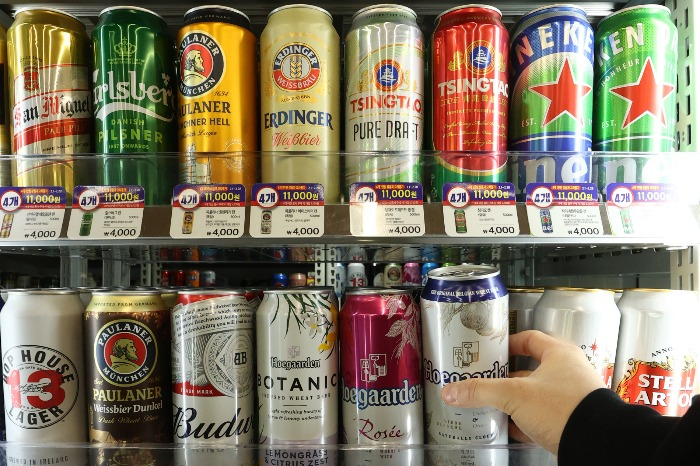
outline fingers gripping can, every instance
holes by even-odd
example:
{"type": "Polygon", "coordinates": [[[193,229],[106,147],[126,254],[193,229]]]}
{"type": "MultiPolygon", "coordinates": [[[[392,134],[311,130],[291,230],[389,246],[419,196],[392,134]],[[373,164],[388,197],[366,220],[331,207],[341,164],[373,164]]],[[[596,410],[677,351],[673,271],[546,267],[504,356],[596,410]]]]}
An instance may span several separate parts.
{"type": "Polygon", "coordinates": [[[492,408],[465,409],[448,406],[441,400],[441,390],[447,383],[474,378],[504,378],[508,376],[508,295],[497,268],[486,266],[451,266],[432,270],[428,274],[428,279],[421,297],[421,306],[423,333],[423,360],[425,380],[425,434],[427,443],[452,444],[507,444],[507,414],[492,408]]]}

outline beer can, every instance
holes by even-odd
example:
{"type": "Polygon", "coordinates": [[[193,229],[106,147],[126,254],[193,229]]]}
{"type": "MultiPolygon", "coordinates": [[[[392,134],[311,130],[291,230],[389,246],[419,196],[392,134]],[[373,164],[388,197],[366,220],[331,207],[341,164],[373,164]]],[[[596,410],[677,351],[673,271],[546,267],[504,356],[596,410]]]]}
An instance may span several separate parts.
{"type": "MultiPolygon", "coordinates": [[[[534,327],[533,309],[538,300],[543,296],[544,288],[508,287],[509,303],[509,334],[512,335],[527,330],[532,330],[534,327]]],[[[526,356],[510,356],[509,363],[509,371],[512,372],[524,370],[529,370],[530,358],[526,356]]]]}
{"type": "Polygon", "coordinates": [[[613,382],[614,389],[628,403],[648,406],[665,416],[683,416],[690,406],[698,380],[696,375],[700,348],[698,344],[697,331],[700,321],[700,306],[696,291],[656,289],[630,289],[624,291],[618,305],[621,315],[620,331],[613,382]]]}
{"type": "Polygon", "coordinates": [[[174,270],[173,273],[173,281],[172,285],[177,287],[184,286],[185,284],[185,272],[182,270],[174,270]]]}
{"type": "Polygon", "coordinates": [[[216,286],[216,273],[211,270],[205,270],[200,272],[200,283],[202,287],[212,287],[216,286]]]}
{"type": "MultiPolygon", "coordinates": [[[[488,445],[507,444],[507,414],[492,408],[467,409],[448,406],[441,401],[441,390],[447,383],[474,378],[504,378],[508,376],[508,294],[497,268],[488,266],[454,266],[431,270],[428,274],[428,280],[421,296],[423,357],[425,380],[425,435],[427,443],[452,444],[462,444],[466,443],[488,445]]],[[[484,459],[493,455],[498,456],[498,450],[483,450],[484,459]]]]}
{"type": "Polygon", "coordinates": [[[383,279],[383,285],[380,285],[385,287],[400,286],[403,284],[403,278],[402,276],[403,270],[401,265],[397,263],[389,263],[384,266],[383,279]]]}
{"type": "Polygon", "coordinates": [[[186,285],[189,286],[197,288],[200,287],[200,273],[198,270],[192,269],[187,271],[186,276],[186,285]]]}
{"type": "Polygon", "coordinates": [[[322,287],[307,289],[266,290],[256,315],[256,322],[259,422],[258,429],[260,444],[296,443],[321,444],[337,444],[338,438],[338,302],[332,288],[322,287]]]}
{"type": "Polygon", "coordinates": [[[366,273],[364,264],[360,263],[350,263],[347,267],[347,278],[346,287],[365,287],[369,285],[366,273]]]}
{"type": "Polygon", "coordinates": [[[332,263],[327,265],[326,274],[326,281],[325,285],[332,287],[336,295],[342,299],[344,293],[347,280],[347,271],[345,265],[341,263],[332,263]]]}
{"type": "Polygon", "coordinates": [[[194,217],[195,212],[191,211],[187,211],[183,213],[182,234],[190,235],[193,231],[194,217]]]}
{"type": "Polygon", "coordinates": [[[412,262],[408,262],[403,265],[402,274],[402,285],[407,286],[421,285],[421,280],[420,267],[418,263],[412,262]]]}
{"type": "Polygon", "coordinates": [[[0,238],[9,238],[14,220],[14,213],[5,213],[3,216],[2,224],[0,228],[0,238]]]}
{"type": "Polygon", "coordinates": [[[98,153],[104,154],[98,165],[98,185],[138,185],[144,188],[146,205],[170,204],[174,182],[177,178],[177,158],[170,154],[177,150],[175,103],[177,78],[175,72],[175,49],[173,40],[162,17],[147,9],[129,6],[114,6],[101,11],[97,25],[92,33],[94,56],[93,86],[96,148],[98,153]]]}
{"type": "Polygon", "coordinates": [[[345,158],[345,189],[347,194],[353,182],[423,182],[421,157],[416,153],[421,150],[423,138],[424,48],[423,35],[416,22],[416,14],[412,9],[401,5],[380,4],[364,8],[355,13],[345,40],[345,151],[354,154],[345,158]],[[365,155],[361,153],[382,151],[399,152],[403,154],[365,155]]]}
{"type": "Polygon", "coordinates": [[[289,283],[289,281],[287,275],[283,273],[274,273],[271,280],[271,285],[274,287],[287,287],[289,283]]]}
{"type": "MultiPolygon", "coordinates": [[[[573,288],[560,288],[545,288],[544,292],[533,308],[533,328],[559,339],[572,343],[580,347],[607,387],[611,389],[620,324],[620,312],[615,304],[613,291],[599,289],[573,288]]],[[[532,360],[531,369],[537,366],[532,360]]]]}
{"type": "Polygon", "coordinates": [[[306,286],[315,286],[315,272],[313,271],[311,271],[307,273],[306,286]]]}
{"type": "Polygon", "coordinates": [[[178,106],[178,139],[180,156],[180,181],[184,183],[199,184],[221,183],[226,184],[244,184],[248,198],[257,179],[257,158],[254,153],[258,148],[257,40],[251,29],[249,18],[241,12],[230,7],[209,5],[189,9],[184,16],[184,25],[177,34],[179,99],[178,106]]]}
{"type": "Polygon", "coordinates": [[[345,259],[351,262],[366,262],[368,259],[368,255],[367,248],[362,247],[358,246],[353,247],[349,248],[346,254],[345,259]]]}
{"type": "MultiPolygon", "coordinates": [[[[413,446],[403,447],[396,445],[389,445],[384,447],[362,448],[348,448],[342,450],[343,466],[371,466],[375,465],[388,466],[423,466],[424,462],[424,452],[423,448],[413,446]]],[[[442,463],[446,465],[451,463],[442,463]]]]}
{"type": "Polygon", "coordinates": [[[7,33],[7,58],[9,91],[12,114],[12,153],[17,155],[13,160],[12,176],[14,186],[63,186],[70,198],[79,173],[74,173],[77,161],[67,155],[91,152],[92,116],[90,78],[90,46],[85,26],[75,17],[58,10],[41,8],[27,8],[17,12],[13,23],[7,33]]]}
{"type": "Polygon", "coordinates": [[[421,380],[421,334],[420,309],[408,291],[388,289],[365,288],[347,291],[340,318],[342,414],[345,442],[352,445],[409,444],[423,444],[423,390],[421,380]]]}
{"type": "Polygon", "coordinates": [[[293,273],[289,275],[289,286],[292,287],[306,286],[307,279],[306,274],[296,272],[298,273],[293,273]]]}
{"type": "Polygon", "coordinates": [[[421,285],[424,286],[426,285],[428,278],[428,274],[430,271],[435,269],[439,267],[437,263],[433,262],[425,262],[421,267],[421,285]]]}
{"type": "Polygon", "coordinates": [[[12,179],[11,174],[11,157],[7,156],[11,153],[9,109],[10,96],[8,90],[8,72],[7,49],[7,34],[5,28],[0,25],[0,187],[11,186],[12,179]]]}
{"type": "Polygon", "coordinates": [[[160,285],[163,286],[169,286],[171,285],[170,280],[170,271],[165,269],[164,268],[161,272],[161,276],[160,285]]]}
{"type": "Polygon", "coordinates": [[[334,203],[340,200],[340,164],[337,152],[340,148],[340,104],[339,37],[332,23],[332,17],[326,10],[312,5],[293,4],[277,8],[268,15],[268,22],[260,38],[262,151],[275,153],[262,155],[262,183],[319,183],[323,185],[325,201],[334,203]],[[279,152],[297,152],[288,156],[279,152]]]}

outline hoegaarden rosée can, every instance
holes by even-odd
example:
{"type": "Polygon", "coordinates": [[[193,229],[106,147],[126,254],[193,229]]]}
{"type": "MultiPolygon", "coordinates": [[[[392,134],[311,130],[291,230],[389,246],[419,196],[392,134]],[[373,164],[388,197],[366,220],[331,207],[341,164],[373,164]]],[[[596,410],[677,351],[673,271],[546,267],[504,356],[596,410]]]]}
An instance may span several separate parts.
{"type": "Polygon", "coordinates": [[[144,188],[146,205],[169,204],[173,187],[176,183],[177,158],[169,154],[177,150],[175,103],[176,84],[174,43],[162,17],[144,7],[109,7],[100,13],[99,20],[92,34],[94,55],[93,87],[96,151],[105,155],[98,167],[98,183],[105,185],[139,185],[144,188]]]}
{"type": "Polygon", "coordinates": [[[179,90],[178,113],[178,141],[180,154],[180,181],[184,183],[204,184],[217,183],[245,185],[248,197],[257,178],[258,168],[256,155],[248,152],[258,150],[258,111],[257,40],[251,29],[249,18],[240,11],[224,6],[201,6],[187,11],[184,16],[184,25],[177,34],[178,54],[178,82],[179,90]]]}
{"type": "Polygon", "coordinates": [[[351,27],[346,37],[345,48],[346,91],[345,96],[345,152],[352,153],[387,151],[401,151],[402,155],[353,155],[345,157],[345,187],[347,192],[351,183],[363,181],[422,182],[422,163],[418,154],[410,154],[421,150],[423,137],[424,49],[423,35],[416,22],[416,13],[409,8],[401,5],[380,4],[360,9],[353,17],[351,27]]]}

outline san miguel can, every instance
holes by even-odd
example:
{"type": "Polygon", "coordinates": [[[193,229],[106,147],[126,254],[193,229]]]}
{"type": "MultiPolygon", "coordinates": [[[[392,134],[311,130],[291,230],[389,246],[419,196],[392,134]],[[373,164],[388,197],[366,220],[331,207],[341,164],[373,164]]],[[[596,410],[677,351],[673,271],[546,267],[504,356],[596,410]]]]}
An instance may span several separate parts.
{"type": "Polygon", "coordinates": [[[613,383],[613,387],[627,403],[649,406],[665,416],[683,416],[690,406],[698,380],[696,374],[700,348],[697,337],[700,313],[700,305],[695,291],[655,289],[632,289],[624,291],[618,305],[622,316],[613,383]]]}
{"type": "MultiPolygon", "coordinates": [[[[447,383],[474,378],[504,378],[508,376],[508,294],[497,268],[488,266],[465,265],[439,268],[430,271],[420,301],[421,305],[423,336],[423,363],[425,379],[425,434],[427,443],[450,444],[479,444],[483,445],[508,444],[507,415],[493,408],[466,409],[449,406],[442,402],[441,391],[447,383]]],[[[486,449],[482,454],[487,455],[490,460],[498,457],[501,452],[486,449]]]]}
{"type": "Polygon", "coordinates": [[[175,105],[177,77],[175,73],[175,47],[163,18],[149,10],[137,7],[118,6],[104,9],[92,34],[94,53],[93,85],[96,147],[98,153],[105,154],[98,168],[98,183],[106,185],[138,185],[144,188],[147,205],[170,204],[173,187],[176,183],[177,157],[165,154],[177,151],[175,105]]]}
{"type": "Polygon", "coordinates": [[[351,184],[355,182],[422,182],[422,168],[421,157],[416,153],[422,149],[424,119],[423,115],[424,97],[424,46],[423,35],[416,22],[416,13],[407,6],[380,4],[361,9],[353,16],[352,24],[345,41],[345,112],[345,151],[350,153],[388,151],[402,151],[402,155],[354,155],[345,157],[345,188],[347,193],[351,184]]]}
{"type": "MultiPolygon", "coordinates": [[[[2,353],[5,424],[8,441],[38,444],[46,442],[85,442],[87,438],[87,418],[85,402],[85,386],[89,383],[84,371],[84,351],[82,327],[83,306],[77,291],[58,289],[54,290],[10,290],[7,301],[0,314],[0,336],[2,353]]],[[[58,455],[55,449],[49,447],[33,448],[6,445],[7,464],[52,464],[58,455]]],[[[87,460],[87,453],[83,448],[70,449],[60,451],[62,457],[61,464],[84,465],[87,460]]]]}
{"type": "Polygon", "coordinates": [[[482,5],[466,5],[447,10],[438,16],[432,40],[432,76],[433,80],[432,127],[433,148],[444,153],[437,154],[430,172],[430,192],[433,199],[438,200],[442,198],[443,183],[467,181],[506,181],[506,161],[508,110],[508,65],[509,35],[501,20],[501,12],[493,7],[482,5]],[[483,152],[476,155],[462,152],[483,152]]]}
{"type": "MultiPolygon", "coordinates": [[[[86,366],[88,394],[89,434],[90,441],[109,444],[130,443],[172,443],[171,369],[170,365],[171,329],[170,311],[163,302],[159,291],[116,290],[93,293],[93,297],[85,313],[85,337],[88,357],[86,366]]],[[[107,464],[139,460],[141,464],[170,464],[167,450],[106,448],[93,450],[95,454],[107,464]]]]}
{"type": "Polygon", "coordinates": [[[29,8],[18,11],[14,21],[7,33],[7,57],[9,90],[12,113],[12,153],[18,155],[13,161],[13,185],[18,186],[63,186],[70,197],[75,183],[75,162],[71,157],[44,158],[50,155],[60,156],[91,152],[92,112],[90,81],[90,48],[85,26],[75,17],[58,10],[29,8]]]}
{"type": "Polygon", "coordinates": [[[245,185],[248,197],[257,179],[257,156],[248,152],[258,150],[258,120],[256,116],[258,107],[257,40],[251,29],[249,18],[239,10],[223,6],[204,6],[191,9],[184,14],[185,25],[178,33],[178,79],[179,91],[178,114],[178,140],[180,154],[180,181],[184,183],[201,184],[220,183],[245,185]]]}
{"type": "Polygon", "coordinates": [[[262,183],[321,183],[324,187],[325,202],[338,202],[340,198],[340,163],[339,158],[341,122],[340,107],[339,36],[332,23],[332,17],[326,10],[312,5],[295,4],[278,7],[268,15],[268,22],[260,38],[262,151],[277,153],[262,155],[262,183]],[[285,155],[279,152],[298,152],[285,155]]]}
{"type": "Polygon", "coordinates": [[[11,186],[11,161],[7,154],[11,154],[10,132],[9,107],[8,76],[7,45],[7,34],[5,29],[0,25],[0,187],[11,186]]]}
{"type": "MultiPolygon", "coordinates": [[[[613,376],[620,323],[620,313],[614,301],[614,294],[611,290],[578,288],[553,287],[545,289],[543,294],[534,307],[533,329],[541,331],[551,336],[579,346],[593,367],[598,371],[607,387],[611,389],[613,376]]],[[[531,370],[537,366],[537,362],[531,361],[531,370]]]]}

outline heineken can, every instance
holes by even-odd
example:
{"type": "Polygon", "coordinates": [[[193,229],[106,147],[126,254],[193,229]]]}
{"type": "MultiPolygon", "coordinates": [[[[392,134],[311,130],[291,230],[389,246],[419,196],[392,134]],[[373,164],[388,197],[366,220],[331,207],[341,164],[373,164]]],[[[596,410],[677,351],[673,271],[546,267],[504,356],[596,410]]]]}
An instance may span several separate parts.
{"type": "Polygon", "coordinates": [[[7,154],[11,154],[10,133],[9,106],[7,54],[7,37],[6,30],[0,25],[0,187],[11,186],[11,159],[7,154]]]}
{"type": "Polygon", "coordinates": [[[94,53],[93,85],[96,150],[104,155],[98,167],[98,185],[138,185],[144,188],[146,205],[170,204],[173,186],[177,177],[177,158],[166,153],[176,152],[175,88],[176,83],[174,43],[162,18],[152,11],[137,7],[120,7],[104,8],[92,33],[94,53]]]}
{"type": "Polygon", "coordinates": [[[338,202],[340,198],[340,163],[339,158],[341,121],[339,108],[340,104],[339,37],[332,23],[332,17],[326,10],[312,5],[294,4],[277,8],[268,15],[268,22],[260,38],[262,151],[275,153],[262,155],[262,183],[319,183],[323,185],[325,202],[338,202]],[[293,154],[281,154],[281,152],[296,152],[293,154]]]}
{"type": "Polygon", "coordinates": [[[382,4],[364,8],[355,13],[345,41],[345,110],[345,151],[351,153],[390,151],[401,151],[402,155],[369,155],[355,154],[345,157],[345,187],[347,195],[352,182],[422,182],[422,168],[421,157],[415,153],[421,150],[423,137],[424,48],[423,35],[416,22],[416,13],[406,6],[382,4]]]}
{"type": "Polygon", "coordinates": [[[178,114],[178,141],[180,154],[180,181],[184,183],[203,184],[219,183],[228,184],[244,184],[248,198],[257,179],[257,157],[252,151],[258,150],[258,118],[257,40],[251,29],[249,18],[240,11],[224,6],[203,6],[191,9],[184,14],[184,26],[178,33],[178,79],[179,91],[178,114]]]}

